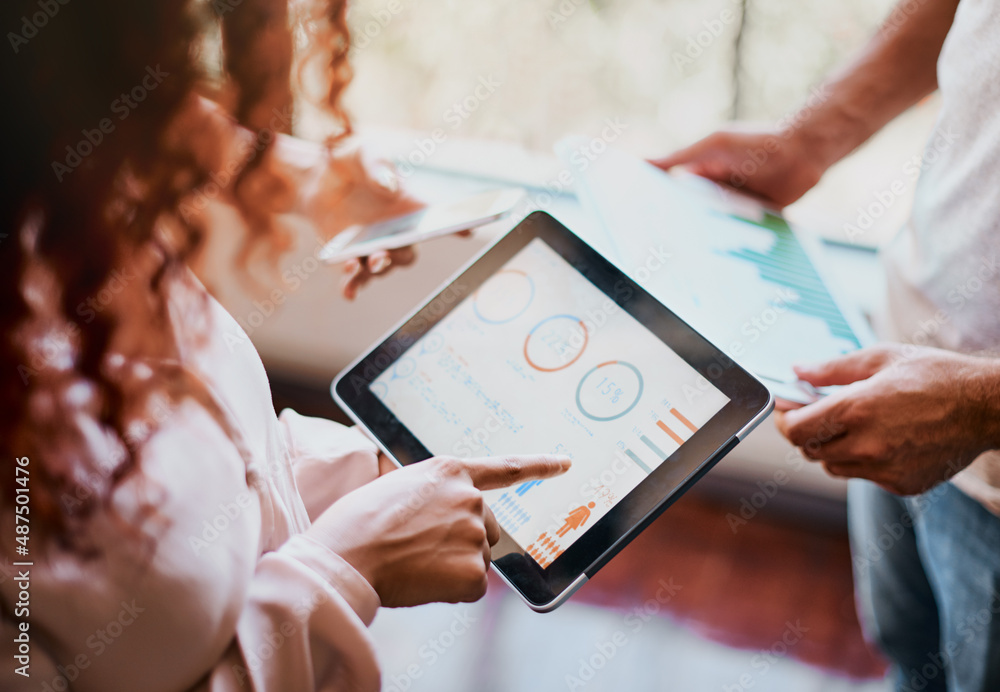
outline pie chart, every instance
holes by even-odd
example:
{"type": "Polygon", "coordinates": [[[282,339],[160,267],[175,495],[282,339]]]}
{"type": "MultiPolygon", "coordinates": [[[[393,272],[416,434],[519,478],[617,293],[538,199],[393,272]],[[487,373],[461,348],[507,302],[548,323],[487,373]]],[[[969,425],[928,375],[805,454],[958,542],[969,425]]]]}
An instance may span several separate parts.
{"type": "Polygon", "coordinates": [[[581,357],[588,343],[589,335],[585,325],[578,316],[567,314],[558,314],[547,318],[535,325],[524,340],[523,354],[529,366],[541,372],[554,372],[570,366],[581,357]]]}
{"type": "Polygon", "coordinates": [[[502,269],[485,282],[475,293],[473,299],[473,309],[477,317],[485,323],[495,325],[504,324],[514,320],[525,312],[534,298],[535,292],[534,282],[527,273],[516,269],[502,269]]]}
{"type": "Polygon", "coordinates": [[[618,419],[630,412],[639,401],[643,393],[644,381],[641,372],[633,365],[624,361],[612,360],[600,364],[591,369],[580,381],[576,394],[577,407],[583,415],[594,421],[605,422],[618,419]]]}

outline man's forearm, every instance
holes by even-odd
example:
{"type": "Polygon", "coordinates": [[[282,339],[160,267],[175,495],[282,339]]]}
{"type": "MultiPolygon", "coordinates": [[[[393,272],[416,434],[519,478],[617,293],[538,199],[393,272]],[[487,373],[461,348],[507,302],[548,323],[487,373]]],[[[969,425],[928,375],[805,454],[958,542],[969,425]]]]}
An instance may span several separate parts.
{"type": "Polygon", "coordinates": [[[937,88],[936,66],[942,45],[954,19],[958,0],[901,0],[859,56],[828,79],[824,86],[825,99],[821,105],[802,115],[796,122],[805,123],[798,132],[827,167],[846,156],[892,119],[937,88]]]}
{"type": "Polygon", "coordinates": [[[964,374],[964,393],[971,406],[971,412],[967,421],[970,439],[980,439],[984,449],[1000,449],[1000,359],[992,356],[973,356],[968,358],[968,364],[964,374]]]}

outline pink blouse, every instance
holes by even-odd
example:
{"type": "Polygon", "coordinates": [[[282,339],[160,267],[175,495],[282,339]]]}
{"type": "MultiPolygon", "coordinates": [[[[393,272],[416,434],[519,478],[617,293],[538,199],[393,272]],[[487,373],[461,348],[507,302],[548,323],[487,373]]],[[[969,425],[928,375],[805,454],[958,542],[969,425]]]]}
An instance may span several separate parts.
{"type": "MultiPolygon", "coordinates": [[[[326,420],[303,417],[290,410],[274,415],[266,374],[258,354],[238,323],[214,300],[209,300],[210,335],[206,343],[188,339],[182,346],[182,362],[208,384],[242,439],[243,452],[200,405],[190,401],[155,415],[160,427],[143,449],[139,472],[118,485],[112,499],[116,513],[97,515],[88,527],[89,538],[102,555],[89,561],[67,552],[51,551],[44,561],[37,540],[31,549],[34,566],[30,568],[30,679],[16,674],[10,656],[4,656],[0,679],[2,690],[106,692],[117,689],[153,692],[254,690],[258,691],[379,690],[380,676],[368,627],[381,603],[374,589],[346,562],[311,535],[310,522],[335,500],[379,475],[375,446],[356,431],[326,420]],[[141,514],[151,503],[157,510],[151,518],[141,514]]],[[[3,650],[9,652],[18,629],[10,617],[18,597],[13,515],[7,510],[0,517],[0,591],[3,650]]],[[[188,327],[206,319],[193,298],[204,289],[195,285],[175,290],[171,308],[174,323],[188,327]]],[[[118,448],[95,424],[90,426],[88,445],[112,458],[118,448]]]]}

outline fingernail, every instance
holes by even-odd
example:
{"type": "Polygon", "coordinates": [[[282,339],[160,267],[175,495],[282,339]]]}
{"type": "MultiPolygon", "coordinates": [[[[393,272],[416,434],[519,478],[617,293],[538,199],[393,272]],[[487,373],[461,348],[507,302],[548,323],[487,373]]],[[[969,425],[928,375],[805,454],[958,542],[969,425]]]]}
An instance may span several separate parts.
{"type": "Polygon", "coordinates": [[[370,270],[374,273],[380,273],[388,267],[390,261],[388,255],[377,255],[373,260],[370,261],[370,270]]]}

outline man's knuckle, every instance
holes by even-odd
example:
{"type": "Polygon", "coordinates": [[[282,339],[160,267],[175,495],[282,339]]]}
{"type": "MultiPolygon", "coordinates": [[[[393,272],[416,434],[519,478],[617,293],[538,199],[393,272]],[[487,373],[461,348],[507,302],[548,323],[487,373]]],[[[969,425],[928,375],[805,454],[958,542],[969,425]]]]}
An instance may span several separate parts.
{"type": "Polygon", "coordinates": [[[823,462],[823,468],[829,475],[837,477],[845,477],[843,470],[839,465],[827,462],[823,462]]]}
{"type": "Polygon", "coordinates": [[[801,424],[792,424],[787,429],[787,437],[792,444],[798,447],[815,446],[809,444],[812,438],[808,434],[801,424]]]}
{"type": "Polygon", "coordinates": [[[799,447],[802,454],[807,458],[814,461],[822,461],[822,453],[820,445],[811,445],[807,444],[799,447]]]}
{"type": "MultiPolygon", "coordinates": [[[[838,408],[835,419],[831,419],[831,423],[835,420],[844,426],[851,427],[856,427],[859,423],[863,423],[868,419],[869,415],[867,403],[863,398],[857,397],[846,399],[838,408]]],[[[832,428],[834,426],[830,425],[828,427],[832,428]]]]}

